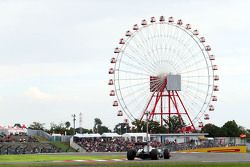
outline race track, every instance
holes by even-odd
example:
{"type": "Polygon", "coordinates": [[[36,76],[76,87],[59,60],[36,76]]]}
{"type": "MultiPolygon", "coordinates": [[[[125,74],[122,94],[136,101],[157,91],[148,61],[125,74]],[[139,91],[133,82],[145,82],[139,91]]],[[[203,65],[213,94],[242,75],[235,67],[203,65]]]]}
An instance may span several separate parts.
{"type": "MultiPolygon", "coordinates": [[[[191,161],[198,162],[250,162],[250,153],[199,153],[195,152],[191,153],[182,153],[172,152],[171,154],[171,158],[168,160],[158,160],[161,161],[173,161],[180,162],[178,161],[186,162],[184,161],[193,162],[191,161]]],[[[73,155],[98,156],[102,155],[106,156],[111,155],[109,156],[116,155],[121,155],[125,157],[126,157],[126,153],[122,152],[115,153],[109,152],[95,152],[91,153],[63,153],[59,155],[65,155],[63,154],[69,155],[73,155]]],[[[122,159],[123,161],[127,161],[128,160],[122,159]]],[[[137,161],[141,161],[139,158],[138,160],[134,160],[137,161]]],[[[152,161],[150,160],[145,160],[148,161],[152,161]]]]}
{"type": "MultiPolygon", "coordinates": [[[[183,163],[187,162],[193,163],[191,162],[204,163],[216,163],[229,162],[227,163],[236,162],[250,162],[250,153],[182,153],[172,152],[171,154],[171,158],[166,160],[162,159],[158,160],[145,160],[137,159],[133,161],[128,161],[131,162],[135,162],[130,165],[136,164],[136,166],[143,166],[146,164],[152,164],[156,163],[159,164],[163,164],[167,162],[174,162],[172,163],[178,162],[183,163]]],[[[52,167],[53,166],[59,166],[55,164],[60,164],[62,163],[68,166],[116,166],[115,162],[119,162],[121,164],[118,166],[126,166],[128,165],[125,152],[119,153],[95,152],[97,153],[57,153],[45,154],[48,155],[66,155],[71,156],[69,155],[88,156],[100,156],[100,159],[94,160],[80,160],[82,159],[76,160],[66,160],[68,159],[58,161],[36,162],[0,162],[0,166],[19,165],[25,165],[23,166],[35,164],[40,165],[38,164],[52,167]],[[116,155],[120,155],[124,158],[118,159],[111,159],[109,160],[101,159],[102,156],[113,156],[116,155]]]]}

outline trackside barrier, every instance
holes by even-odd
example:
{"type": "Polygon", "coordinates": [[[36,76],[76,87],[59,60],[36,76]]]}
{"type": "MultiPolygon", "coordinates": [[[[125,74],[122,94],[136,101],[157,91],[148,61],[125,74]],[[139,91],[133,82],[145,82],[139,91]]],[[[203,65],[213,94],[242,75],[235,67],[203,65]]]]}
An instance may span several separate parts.
{"type": "Polygon", "coordinates": [[[84,149],[76,143],[75,143],[73,139],[75,137],[71,137],[70,140],[70,147],[78,151],[79,152],[86,152],[86,150],[84,149]]]}
{"type": "Polygon", "coordinates": [[[219,152],[217,153],[221,152],[226,153],[224,152],[233,153],[246,153],[247,151],[247,146],[229,146],[227,147],[216,147],[206,148],[202,148],[192,149],[186,150],[176,151],[179,152],[219,152]]]}
{"type": "Polygon", "coordinates": [[[37,130],[27,129],[27,134],[30,136],[38,136],[43,137],[51,141],[58,141],[65,142],[69,142],[71,137],[73,136],[70,135],[62,135],[58,137],[58,140],[55,140],[56,136],[53,136],[49,134],[48,133],[41,130],[37,130]]]}
{"type": "Polygon", "coordinates": [[[50,140],[51,136],[51,135],[41,130],[37,130],[27,129],[27,134],[30,136],[38,136],[43,137],[49,140],[50,140]]]}

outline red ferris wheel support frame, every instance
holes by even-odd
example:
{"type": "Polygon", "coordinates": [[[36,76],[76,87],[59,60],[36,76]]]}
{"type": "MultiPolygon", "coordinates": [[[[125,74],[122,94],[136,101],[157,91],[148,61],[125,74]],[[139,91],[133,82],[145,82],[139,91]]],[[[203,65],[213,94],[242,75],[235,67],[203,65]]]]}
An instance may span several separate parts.
{"type": "Polygon", "coordinates": [[[146,114],[146,112],[150,112],[148,114],[148,120],[153,120],[155,115],[160,115],[160,123],[161,127],[163,124],[163,120],[164,118],[168,118],[169,123],[172,115],[177,115],[179,119],[180,122],[184,124],[184,119],[183,121],[182,115],[186,115],[190,123],[190,124],[189,128],[185,128],[184,132],[185,131],[192,131],[196,129],[192,121],[184,104],[177,90],[165,90],[167,85],[167,79],[165,79],[159,91],[156,91],[152,92],[152,94],[141,116],[140,121],[141,121],[146,114]],[[162,102],[163,104],[163,100],[167,100],[168,107],[168,111],[166,112],[164,112],[162,102]],[[154,103],[153,109],[149,110],[149,107],[151,103],[154,103]],[[174,106],[174,109],[171,110],[171,106],[174,106]],[[157,108],[158,104],[160,109],[157,110],[157,108]],[[181,107],[183,111],[181,113],[180,111],[181,107]],[[164,99],[163,97],[168,97],[164,99]]]}

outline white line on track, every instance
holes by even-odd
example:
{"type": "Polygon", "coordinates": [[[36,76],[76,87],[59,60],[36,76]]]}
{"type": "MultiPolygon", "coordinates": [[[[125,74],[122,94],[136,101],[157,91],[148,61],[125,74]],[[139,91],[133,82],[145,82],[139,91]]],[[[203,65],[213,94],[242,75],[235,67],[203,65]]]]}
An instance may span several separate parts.
{"type": "Polygon", "coordinates": [[[73,160],[76,162],[86,162],[88,160],[73,160]]]}
{"type": "Polygon", "coordinates": [[[99,162],[105,162],[109,160],[107,160],[93,160],[99,162]]]}
{"type": "Polygon", "coordinates": [[[110,159],[113,161],[125,161],[122,159],[110,159]]]}
{"type": "Polygon", "coordinates": [[[206,163],[210,163],[223,162],[250,162],[250,160],[237,160],[239,161],[235,160],[221,160],[223,161],[219,160],[217,161],[202,161],[200,162],[206,163]]]}

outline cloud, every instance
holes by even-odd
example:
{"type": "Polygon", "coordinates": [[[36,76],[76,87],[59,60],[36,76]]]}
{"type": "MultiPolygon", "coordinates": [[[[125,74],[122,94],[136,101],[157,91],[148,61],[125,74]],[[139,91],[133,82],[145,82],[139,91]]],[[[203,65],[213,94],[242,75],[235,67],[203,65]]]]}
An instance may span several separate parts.
{"type": "Polygon", "coordinates": [[[35,100],[53,100],[57,97],[56,96],[43,92],[38,88],[36,87],[32,87],[30,88],[24,93],[26,96],[35,100]]]}
{"type": "MultiPolygon", "coordinates": [[[[78,95],[70,95],[64,92],[56,93],[49,93],[41,90],[40,88],[36,87],[31,87],[24,91],[23,96],[30,99],[34,101],[43,102],[47,104],[53,104],[58,103],[56,104],[69,103],[73,102],[77,103],[80,102],[82,97],[81,97],[78,95]],[[64,93],[66,94],[63,94],[64,93]]],[[[19,98],[22,98],[22,96],[19,96],[19,98]]]]}
{"type": "Polygon", "coordinates": [[[15,79],[19,79],[24,78],[28,79],[36,77],[62,77],[87,76],[92,73],[98,73],[102,71],[101,68],[106,68],[105,63],[98,61],[85,61],[87,62],[69,63],[34,63],[26,64],[0,65],[0,79],[2,80],[15,79]],[[98,68],[92,68],[94,67],[100,67],[98,68]]]}

